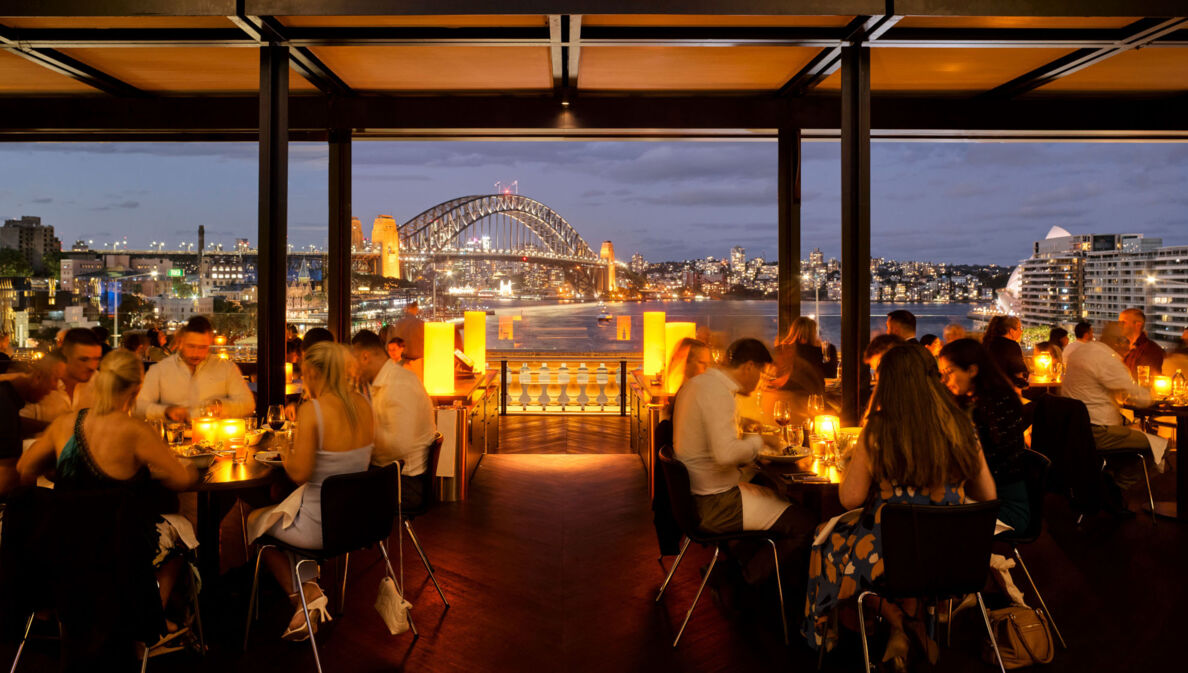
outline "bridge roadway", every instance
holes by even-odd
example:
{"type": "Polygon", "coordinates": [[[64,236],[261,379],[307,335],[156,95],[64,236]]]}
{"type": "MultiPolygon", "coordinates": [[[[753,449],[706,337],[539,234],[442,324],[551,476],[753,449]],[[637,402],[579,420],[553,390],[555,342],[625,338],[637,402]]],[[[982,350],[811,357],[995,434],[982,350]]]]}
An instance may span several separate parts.
{"type": "Polygon", "coordinates": [[[594,257],[558,254],[537,249],[513,250],[472,250],[449,248],[431,252],[401,249],[400,254],[401,263],[420,263],[442,261],[458,261],[462,260],[526,262],[557,265],[568,264],[593,267],[605,266],[606,262],[594,257]]]}

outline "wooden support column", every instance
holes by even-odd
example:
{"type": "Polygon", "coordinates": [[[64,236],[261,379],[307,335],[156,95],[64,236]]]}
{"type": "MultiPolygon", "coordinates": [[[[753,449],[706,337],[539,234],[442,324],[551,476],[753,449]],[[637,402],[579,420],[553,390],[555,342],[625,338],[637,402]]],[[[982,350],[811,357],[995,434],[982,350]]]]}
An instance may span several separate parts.
{"type": "Polygon", "coordinates": [[[870,327],[870,141],[870,56],[868,47],[849,46],[842,48],[841,144],[842,306],[841,365],[843,422],[854,426],[863,411],[863,390],[869,385],[869,375],[861,357],[869,341],[870,327]]]}
{"type": "Polygon", "coordinates": [[[801,256],[801,134],[800,128],[779,128],[778,136],[778,338],[783,338],[794,319],[800,316],[801,256]]]}
{"type": "Polygon", "coordinates": [[[283,404],[285,393],[285,345],[287,254],[288,87],[289,65],[289,48],[274,44],[260,47],[258,232],[259,240],[258,270],[257,363],[257,408],[261,416],[270,404],[283,404]]]}
{"type": "Polygon", "coordinates": [[[329,244],[328,267],[326,271],[328,310],[328,327],[338,343],[348,343],[351,336],[351,275],[352,271],[351,228],[352,207],[351,164],[351,132],[347,129],[332,129],[329,135],[329,205],[328,220],[329,244]]]}

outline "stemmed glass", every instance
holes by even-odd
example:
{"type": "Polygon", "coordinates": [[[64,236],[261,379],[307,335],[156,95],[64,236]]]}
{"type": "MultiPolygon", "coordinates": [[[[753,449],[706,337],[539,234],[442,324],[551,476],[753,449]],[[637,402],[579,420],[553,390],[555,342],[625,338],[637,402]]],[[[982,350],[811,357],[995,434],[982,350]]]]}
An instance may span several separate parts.
{"type": "Polygon", "coordinates": [[[774,402],[773,411],[773,417],[777,425],[781,427],[784,445],[789,445],[788,427],[792,419],[792,410],[790,402],[785,399],[779,399],[774,402]]]}
{"type": "Polygon", "coordinates": [[[272,430],[278,432],[285,426],[285,419],[283,407],[280,405],[270,405],[266,412],[265,421],[272,430]]]}
{"type": "Polygon", "coordinates": [[[810,416],[815,416],[824,412],[824,405],[823,396],[818,394],[809,394],[807,404],[807,409],[810,416]]]}

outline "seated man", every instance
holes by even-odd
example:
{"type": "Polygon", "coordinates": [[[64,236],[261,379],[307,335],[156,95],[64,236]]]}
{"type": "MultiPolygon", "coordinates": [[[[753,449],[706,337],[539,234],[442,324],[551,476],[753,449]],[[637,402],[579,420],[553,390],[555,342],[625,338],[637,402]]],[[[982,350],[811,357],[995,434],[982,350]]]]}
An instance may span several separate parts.
{"type": "Polygon", "coordinates": [[[152,367],[145,374],[143,386],[136,399],[136,414],[144,418],[183,421],[202,414],[204,407],[213,408],[215,415],[223,417],[241,417],[254,414],[255,400],[235,362],[211,356],[210,350],[213,339],[213,329],[209,320],[202,316],[194,316],[179,330],[179,350],[152,367]]]}
{"type": "Polygon", "coordinates": [[[390,358],[382,341],[376,334],[368,330],[362,330],[353,337],[351,342],[352,350],[357,362],[359,378],[370,385],[372,407],[375,418],[375,435],[372,465],[383,466],[399,460],[403,462],[401,473],[402,504],[403,508],[417,508],[425,498],[420,477],[428,468],[429,448],[436,435],[435,417],[432,403],[420,378],[409,369],[399,366],[390,358]]]}
{"type": "MultiPolygon", "coordinates": [[[[1147,405],[1151,402],[1150,391],[1134,382],[1118,351],[1129,347],[1129,342],[1117,332],[1117,325],[1108,325],[1102,334],[1102,340],[1086,342],[1068,355],[1062,386],[1064,395],[1081,401],[1086,405],[1096,446],[1100,450],[1125,448],[1150,449],[1152,445],[1147,435],[1126,425],[1116,400],[1119,394],[1127,395],[1130,402],[1139,405],[1147,405]]],[[[1108,468],[1120,490],[1107,496],[1106,505],[1118,513],[1125,513],[1123,493],[1138,480],[1138,469],[1133,466],[1122,469],[1111,463],[1108,468]]]]}
{"type": "Polygon", "coordinates": [[[18,372],[0,382],[0,426],[6,429],[0,433],[0,497],[4,496],[20,482],[16,467],[17,461],[22,456],[25,432],[16,430],[22,426],[19,412],[25,405],[38,403],[55,388],[56,384],[51,367],[40,364],[27,372],[18,372]]]}
{"type": "MultiPolygon", "coordinates": [[[[749,395],[758,384],[762,373],[773,361],[766,345],[755,339],[739,339],[726,350],[724,365],[686,381],[676,399],[674,410],[674,454],[687,468],[701,528],[708,533],[726,533],[747,530],[770,530],[781,538],[779,555],[792,574],[783,574],[784,586],[795,585],[804,575],[804,564],[816,521],[802,506],[783,499],[773,491],[745,480],[743,468],[753,463],[765,440],[757,435],[740,437],[736,420],[735,397],[749,395]]],[[[758,580],[761,573],[757,570],[748,574],[758,580]]],[[[754,558],[762,563],[760,554],[754,558]]]]}
{"type": "Polygon", "coordinates": [[[386,344],[387,352],[392,361],[400,365],[403,357],[404,345],[403,339],[399,337],[391,337],[386,344]]]}
{"type": "Polygon", "coordinates": [[[916,333],[917,325],[917,321],[915,315],[906,310],[898,309],[887,314],[885,329],[885,333],[897,336],[910,343],[917,343],[916,333]]]}
{"type": "Polygon", "coordinates": [[[51,364],[59,359],[63,364],[60,368],[60,377],[56,389],[38,403],[27,405],[20,414],[45,428],[57,417],[67,413],[91,406],[92,396],[90,389],[90,381],[97,370],[103,354],[101,343],[92,331],[84,328],[72,328],[64,333],[58,355],[50,354],[45,357],[51,364]]]}
{"type": "Polygon", "coordinates": [[[1148,338],[1145,329],[1145,313],[1139,308],[1128,308],[1121,312],[1118,319],[1121,326],[1122,334],[1127,342],[1127,350],[1123,352],[1123,361],[1133,377],[1137,375],[1137,366],[1146,366],[1151,376],[1161,372],[1165,352],[1156,344],[1148,338]]]}

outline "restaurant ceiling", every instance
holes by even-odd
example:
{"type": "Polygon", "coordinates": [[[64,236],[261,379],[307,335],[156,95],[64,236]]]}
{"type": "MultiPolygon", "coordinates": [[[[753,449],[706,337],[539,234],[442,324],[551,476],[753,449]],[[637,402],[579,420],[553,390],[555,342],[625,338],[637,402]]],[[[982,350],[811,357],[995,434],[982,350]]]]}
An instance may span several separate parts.
{"type": "MultiPolygon", "coordinates": [[[[258,90],[259,46],[271,40],[291,46],[290,91],[297,95],[401,97],[475,95],[539,98],[543,105],[579,103],[553,124],[563,128],[581,105],[594,97],[747,97],[788,102],[839,96],[838,50],[856,40],[871,47],[871,90],[877,95],[970,99],[1077,98],[1163,99],[1182,107],[1188,92],[1188,17],[1165,18],[1184,3],[1171,0],[970,0],[959,5],[931,1],[817,0],[697,0],[686,4],[690,14],[660,14],[671,5],[661,0],[574,2],[512,0],[500,15],[478,0],[410,0],[399,7],[406,15],[386,15],[392,4],[371,0],[104,0],[10,0],[5,5],[16,16],[0,17],[0,103],[5,98],[207,96],[245,95],[258,90]],[[562,11],[596,8],[606,14],[547,14],[524,11],[562,11]],[[974,16],[952,16],[954,6],[974,16]],[[734,14],[708,14],[719,7],[734,14]],[[881,15],[889,6],[901,14],[881,15]]],[[[640,120],[640,127],[672,125],[673,119],[640,120]]]]}

